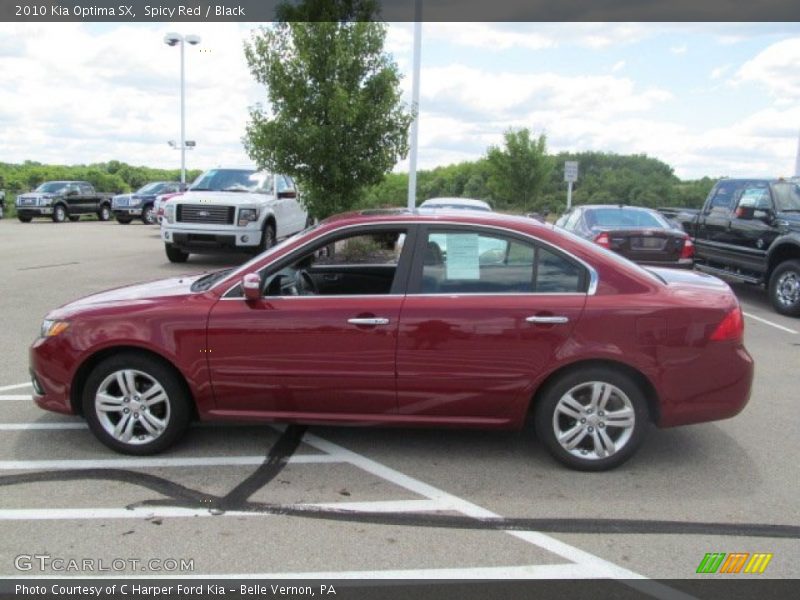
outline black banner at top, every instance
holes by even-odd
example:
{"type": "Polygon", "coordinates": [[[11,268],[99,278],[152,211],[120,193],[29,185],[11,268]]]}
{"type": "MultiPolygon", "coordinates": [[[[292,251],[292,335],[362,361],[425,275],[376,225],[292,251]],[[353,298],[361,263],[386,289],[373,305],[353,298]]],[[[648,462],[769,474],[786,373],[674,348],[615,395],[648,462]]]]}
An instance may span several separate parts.
{"type": "MultiPolygon", "coordinates": [[[[759,0],[755,3],[737,0],[418,0],[376,0],[382,19],[388,22],[414,21],[418,2],[422,21],[477,22],[588,22],[592,21],[635,22],[748,22],[800,21],[800,3],[796,0],[759,0]]],[[[273,20],[279,0],[192,0],[173,2],[154,0],[1,0],[0,5],[0,21],[23,22],[197,22],[201,21],[216,22],[226,21],[261,22],[273,20]]]]}

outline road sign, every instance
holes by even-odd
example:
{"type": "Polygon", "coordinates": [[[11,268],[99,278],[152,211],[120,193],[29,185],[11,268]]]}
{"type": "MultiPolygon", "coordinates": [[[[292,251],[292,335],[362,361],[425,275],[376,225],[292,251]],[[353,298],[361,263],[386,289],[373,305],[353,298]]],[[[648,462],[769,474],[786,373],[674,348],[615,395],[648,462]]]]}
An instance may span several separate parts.
{"type": "Polygon", "coordinates": [[[565,161],[564,166],[564,181],[569,182],[573,182],[577,181],[578,175],[578,161],[565,161]]]}

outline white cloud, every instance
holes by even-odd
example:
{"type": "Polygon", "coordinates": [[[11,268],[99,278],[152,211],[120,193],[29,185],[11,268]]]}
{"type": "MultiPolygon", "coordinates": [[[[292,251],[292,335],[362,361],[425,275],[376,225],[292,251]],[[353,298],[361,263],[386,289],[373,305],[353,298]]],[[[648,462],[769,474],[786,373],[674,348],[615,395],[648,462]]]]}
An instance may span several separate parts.
{"type": "Polygon", "coordinates": [[[713,69],[710,74],[710,78],[713,80],[717,80],[722,78],[730,69],[732,65],[726,64],[727,65],[722,65],[713,69]]]}
{"type": "Polygon", "coordinates": [[[777,42],[769,46],[739,68],[733,79],[734,84],[751,83],[758,84],[778,100],[786,103],[800,100],[800,72],[797,67],[800,62],[800,37],[777,42]]]}
{"type": "Polygon", "coordinates": [[[682,55],[686,53],[688,48],[686,44],[681,44],[683,45],[679,45],[670,47],[670,52],[673,54],[678,55],[682,55]]]}
{"type": "Polygon", "coordinates": [[[626,65],[626,61],[624,60],[620,60],[615,63],[611,68],[611,72],[617,72],[623,69],[626,65]]]}

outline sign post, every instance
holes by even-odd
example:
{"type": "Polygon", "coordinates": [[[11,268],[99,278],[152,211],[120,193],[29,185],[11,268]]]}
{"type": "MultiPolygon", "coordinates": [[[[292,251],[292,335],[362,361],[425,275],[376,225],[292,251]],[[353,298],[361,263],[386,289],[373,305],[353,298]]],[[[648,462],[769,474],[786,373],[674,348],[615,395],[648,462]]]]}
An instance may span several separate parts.
{"type": "Polygon", "coordinates": [[[574,182],[577,181],[578,175],[578,161],[565,161],[564,168],[564,180],[568,183],[567,198],[567,211],[571,210],[572,198],[572,187],[574,182]]]}

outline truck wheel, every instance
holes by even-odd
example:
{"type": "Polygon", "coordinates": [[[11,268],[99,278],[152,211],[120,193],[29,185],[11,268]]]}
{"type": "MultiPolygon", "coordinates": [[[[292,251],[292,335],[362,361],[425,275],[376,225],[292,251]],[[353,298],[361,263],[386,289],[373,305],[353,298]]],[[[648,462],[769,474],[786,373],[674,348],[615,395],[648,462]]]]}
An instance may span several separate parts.
{"type": "Polygon", "coordinates": [[[68,217],[70,222],[76,222],[80,220],[80,216],[78,215],[71,215],[68,217]]]}
{"type": "Polygon", "coordinates": [[[189,254],[183,251],[179,248],[171,244],[165,243],[165,251],[168,258],[170,262],[177,263],[184,263],[188,260],[189,254]]]}
{"type": "Polygon", "coordinates": [[[262,237],[261,243],[257,250],[257,253],[260,253],[274,246],[276,242],[276,237],[275,226],[273,222],[268,222],[265,227],[262,237]]]}
{"type": "Polygon", "coordinates": [[[19,221],[23,223],[29,223],[32,221],[32,217],[28,216],[18,216],[19,221]]]}
{"type": "Polygon", "coordinates": [[[769,283],[769,293],[772,304],[776,311],[782,314],[790,316],[800,316],[800,260],[788,260],[779,264],[772,273],[769,283]]]}
{"type": "Polygon", "coordinates": [[[154,209],[152,205],[148,205],[143,208],[142,213],[142,219],[143,223],[147,225],[151,225],[156,222],[155,213],[154,209]]]}
{"type": "Polygon", "coordinates": [[[67,215],[65,207],[60,204],[54,207],[52,217],[53,222],[60,223],[66,222],[67,215]]]}
{"type": "Polygon", "coordinates": [[[116,219],[118,223],[126,225],[131,223],[133,218],[121,216],[117,216],[116,219]]]}
{"type": "Polygon", "coordinates": [[[97,214],[100,221],[106,221],[110,220],[111,216],[111,212],[109,207],[107,204],[103,204],[97,214]]]}

